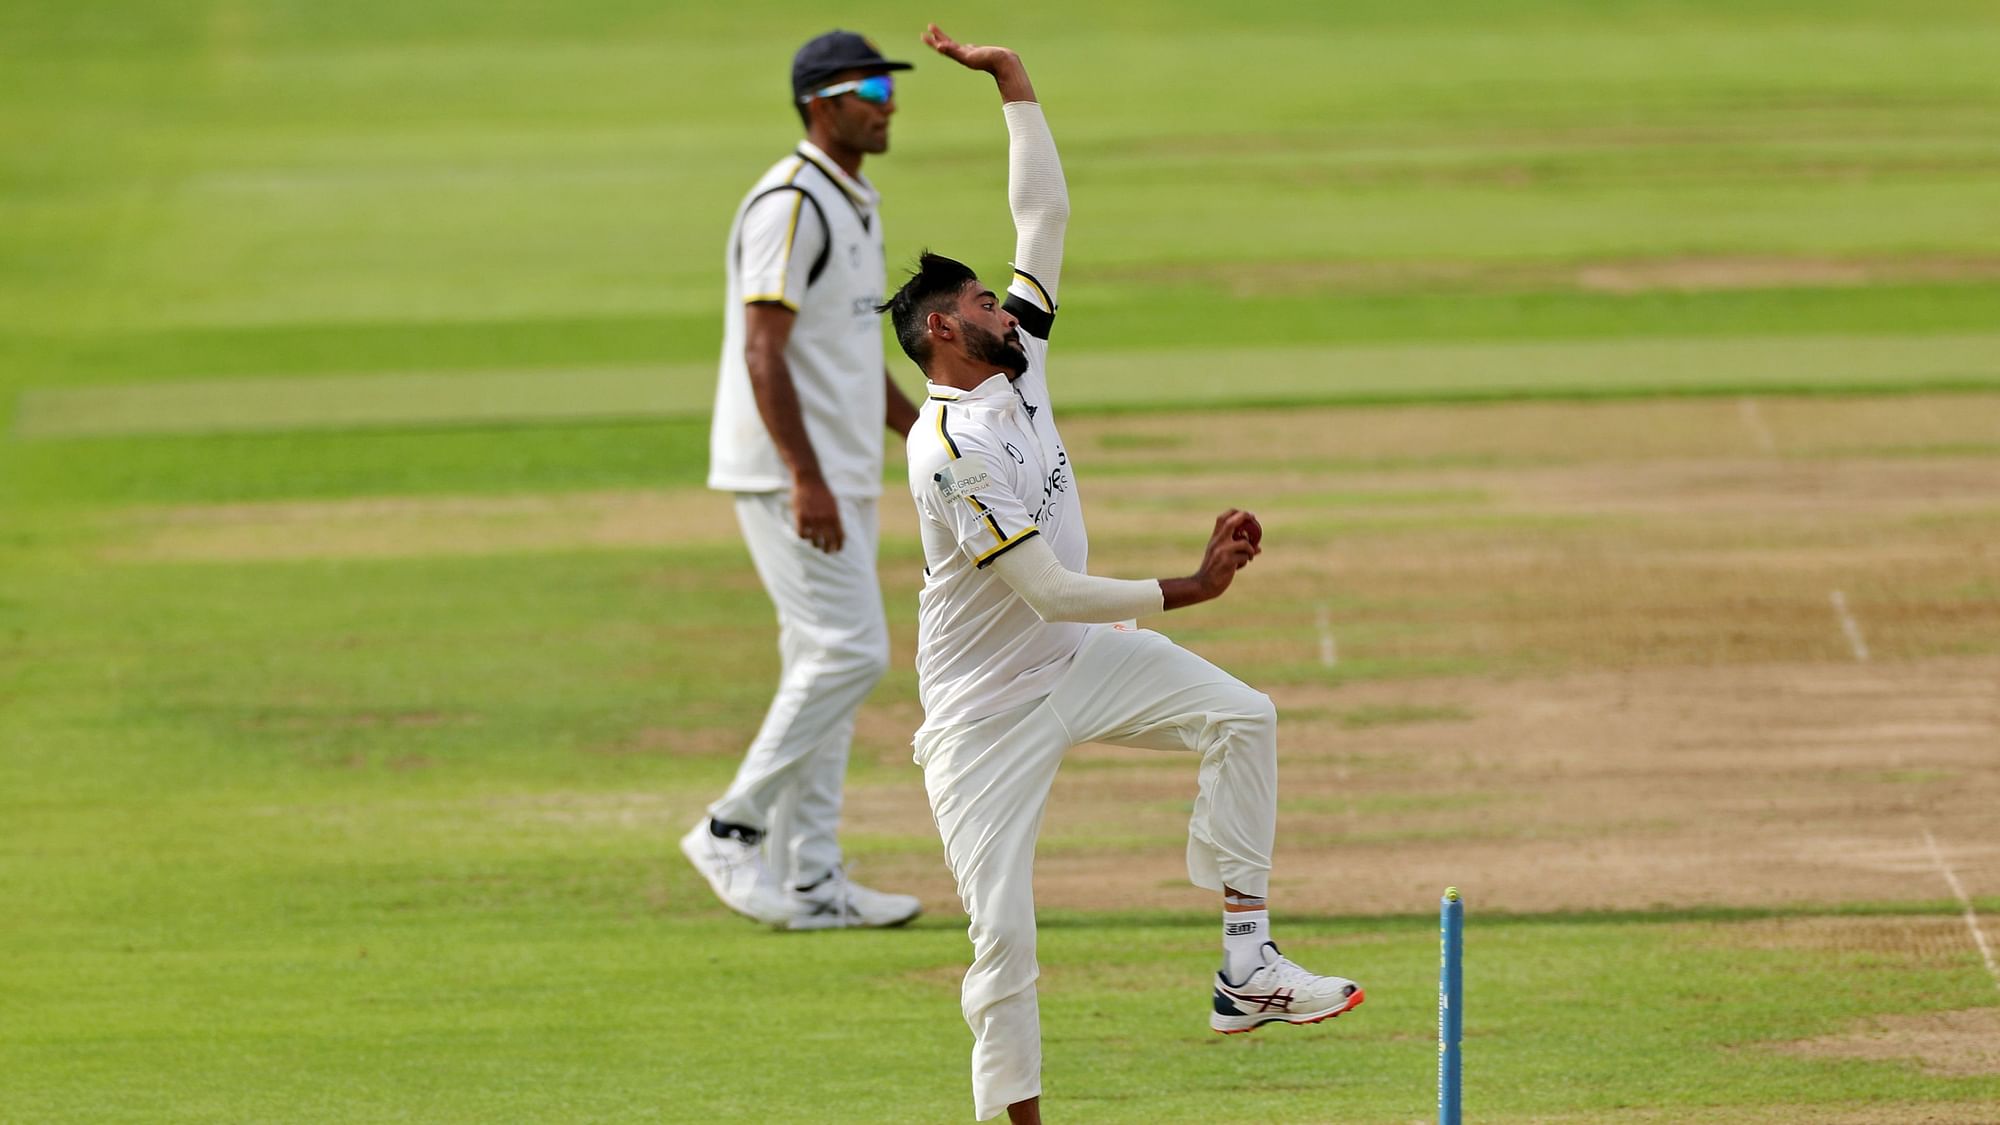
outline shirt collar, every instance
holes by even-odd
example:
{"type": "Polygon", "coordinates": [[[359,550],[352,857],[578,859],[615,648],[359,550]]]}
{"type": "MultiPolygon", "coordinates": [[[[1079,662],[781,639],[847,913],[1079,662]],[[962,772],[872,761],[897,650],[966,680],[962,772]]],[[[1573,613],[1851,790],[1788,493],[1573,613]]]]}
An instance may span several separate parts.
{"type": "Polygon", "coordinates": [[[801,140],[798,150],[800,156],[814,164],[840,187],[860,209],[872,212],[879,203],[879,194],[865,177],[851,177],[823,151],[807,140],[801,140]]]}
{"type": "Polygon", "coordinates": [[[927,397],[946,402],[974,402],[989,403],[1010,400],[1018,401],[1019,396],[1015,393],[1013,382],[1005,372],[998,372],[969,390],[926,382],[927,397]]]}

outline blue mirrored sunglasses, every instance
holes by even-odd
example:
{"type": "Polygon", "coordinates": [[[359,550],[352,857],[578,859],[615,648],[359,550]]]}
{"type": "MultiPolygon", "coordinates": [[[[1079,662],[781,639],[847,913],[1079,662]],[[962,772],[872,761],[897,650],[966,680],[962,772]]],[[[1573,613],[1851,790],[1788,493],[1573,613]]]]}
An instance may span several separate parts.
{"type": "Polygon", "coordinates": [[[851,93],[863,101],[878,105],[888,103],[894,95],[894,83],[891,76],[884,74],[853,80],[822,88],[800,99],[802,103],[818,98],[825,98],[851,93]]]}

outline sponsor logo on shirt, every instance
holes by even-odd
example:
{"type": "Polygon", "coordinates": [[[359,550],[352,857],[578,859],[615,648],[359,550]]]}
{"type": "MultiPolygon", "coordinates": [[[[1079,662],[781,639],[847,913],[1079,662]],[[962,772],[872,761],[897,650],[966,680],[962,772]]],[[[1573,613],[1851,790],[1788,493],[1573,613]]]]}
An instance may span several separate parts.
{"type": "Polygon", "coordinates": [[[947,503],[962,499],[989,485],[992,479],[983,462],[975,457],[966,457],[949,463],[933,475],[941,496],[947,503]]]}

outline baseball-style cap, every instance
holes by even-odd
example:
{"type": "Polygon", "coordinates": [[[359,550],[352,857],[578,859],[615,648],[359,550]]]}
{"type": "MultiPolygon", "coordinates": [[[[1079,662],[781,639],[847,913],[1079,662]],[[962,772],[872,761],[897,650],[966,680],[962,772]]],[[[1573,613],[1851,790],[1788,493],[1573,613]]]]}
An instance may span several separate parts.
{"type": "Polygon", "coordinates": [[[845,70],[867,68],[889,71],[912,69],[914,64],[885,59],[873,42],[858,33],[835,29],[805,43],[795,55],[792,66],[792,86],[795,97],[802,97],[824,83],[826,79],[845,70]]]}

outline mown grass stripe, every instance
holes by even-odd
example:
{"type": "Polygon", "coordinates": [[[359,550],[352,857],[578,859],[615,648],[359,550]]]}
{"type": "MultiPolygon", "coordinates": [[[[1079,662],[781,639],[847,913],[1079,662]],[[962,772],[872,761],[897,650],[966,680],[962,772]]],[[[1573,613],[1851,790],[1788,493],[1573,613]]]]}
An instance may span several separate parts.
{"type": "Polygon", "coordinates": [[[32,438],[100,437],[157,434],[207,434],[662,417],[686,412],[713,393],[713,365],[623,366],[451,373],[415,373],[214,379],[33,389],[23,393],[15,425],[17,435],[32,438]]]}
{"type": "MultiPolygon", "coordinates": [[[[2000,333],[1933,336],[1832,336],[1662,340],[1215,349],[1056,355],[1051,366],[1065,412],[1117,412],[1223,406],[1238,407],[1728,395],[1990,390],[2000,386],[2000,333]]],[[[32,389],[23,395],[14,432],[33,439],[177,434],[203,434],[698,416],[712,401],[713,373],[707,363],[567,369],[201,380],[32,389]]]]}

